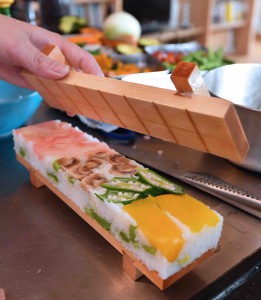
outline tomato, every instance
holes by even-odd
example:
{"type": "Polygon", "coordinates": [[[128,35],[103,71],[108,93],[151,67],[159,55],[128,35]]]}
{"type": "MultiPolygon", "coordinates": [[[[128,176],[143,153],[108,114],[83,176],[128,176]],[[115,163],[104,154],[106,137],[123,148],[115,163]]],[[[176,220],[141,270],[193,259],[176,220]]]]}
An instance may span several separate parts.
{"type": "Polygon", "coordinates": [[[176,54],[172,52],[168,52],[170,53],[167,53],[167,56],[165,61],[170,64],[175,64],[176,62],[176,54]]]}
{"type": "Polygon", "coordinates": [[[166,59],[167,54],[163,51],[157,50],[159,51],[155,51],[153,54],[153,57],[161,62],[164,62],[166,59]]]}
{"type": "Polygon", "coordinates": [[[176,63],[177,63],[182,60],[182,59],[184,55],[183,53],[177,53],[176,56],[176,63]]]}
{"type": "Polygon", "coordinates": [[[158,50],[153,53],[153,57],[161,62],[165,62],[171,65],[175,65],[177,63],[182,60],[183,54],[184,53],[167,52],[161,51],[163,50],[158,50]]]}

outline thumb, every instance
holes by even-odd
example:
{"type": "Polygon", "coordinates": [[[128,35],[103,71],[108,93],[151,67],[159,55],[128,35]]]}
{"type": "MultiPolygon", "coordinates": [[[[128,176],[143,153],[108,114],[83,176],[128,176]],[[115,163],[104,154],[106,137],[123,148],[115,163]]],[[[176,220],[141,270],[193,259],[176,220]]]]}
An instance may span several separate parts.
{"type": "Polygon", "coordinates": [[[36,75],[47,79],[58,79],[63,77],[66,76],[69,71],[69,66],[58,62],[50,58],[37,49],[33,47],[30,47],[30,51],[28,48],[26,53],[30,54],[26,57],[26,61],[24,61],[24,67],[36,75]]]}

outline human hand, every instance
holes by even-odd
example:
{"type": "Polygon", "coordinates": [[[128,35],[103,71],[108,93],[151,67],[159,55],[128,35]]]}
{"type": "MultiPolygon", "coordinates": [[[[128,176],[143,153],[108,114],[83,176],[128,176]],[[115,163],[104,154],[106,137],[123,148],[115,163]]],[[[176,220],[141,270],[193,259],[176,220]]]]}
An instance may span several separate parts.
{"type": "Polygon", "coordinates": [[[96,62],[93,56],[76,45],[68,41],[58,34],[49,31],[12,18],[0,15],[0,78],[14,84],[27,88],[31,88],[28,82],[24,79],[20,73],[23,67],[38,76],[49,79],[60,79],[67,75],[69,71],[69,65],[64,65],[44,55],[41,51],[46,45],[50,44],[55,45],[59,48],[66,58],[69,64],[74,68],[83,72],[99,76],[104,76],[99,66],[96,62]]]}

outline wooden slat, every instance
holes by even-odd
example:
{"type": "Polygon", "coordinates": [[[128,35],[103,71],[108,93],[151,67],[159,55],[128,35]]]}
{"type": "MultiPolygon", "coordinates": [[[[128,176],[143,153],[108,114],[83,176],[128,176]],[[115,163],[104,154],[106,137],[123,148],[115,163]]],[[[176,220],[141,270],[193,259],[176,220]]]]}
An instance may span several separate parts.
{"type": "Polygon", "coordinates": [[[32,75],[28,76],[28,72],[23,73],[29,82],[39,93],[43,93],[42,84],[48,92],[48,104],[53,107],[58,108],[72,112],[73,106],[75,110],[86,116],[132,130],[186,146],[239,162],[243,160],[248,150],[248,143],[243,129],[233,104],[227,100],[210,97],[193,95],[189,98],[176,95],[174,91],[109,78],[93,76],[93,75],[70,71],[66,77],[55,82],[53,80],[41,79],[41,86],[32,75]],[[76,97],[80,93],[81,97],[76,97]]]}
{"type": "Polygon", "coordinates": [[[128,273],[133,280],[137,280],[139,278],[144,275],[161,290],[165,289],[174,283],[197,266],[199,264],[215,253],[214,249],[209,250],[190,264],[165,280],[159,277],[158,273],[155,271],[151,271],[140,261],[119,242],[110,232],[105,229],[89,216],[78,208],[71,199],[70,199],[62,193],[38,171],[27,161],[22,157],[18,154],[16,154],[17,160],[23,165],[30,171],[30,175],[31,183],[37,188],[41,187],[44,185],[52,191],[84,220],[105,239],[118,251],[123,255],[123,270],[128,273]]]}

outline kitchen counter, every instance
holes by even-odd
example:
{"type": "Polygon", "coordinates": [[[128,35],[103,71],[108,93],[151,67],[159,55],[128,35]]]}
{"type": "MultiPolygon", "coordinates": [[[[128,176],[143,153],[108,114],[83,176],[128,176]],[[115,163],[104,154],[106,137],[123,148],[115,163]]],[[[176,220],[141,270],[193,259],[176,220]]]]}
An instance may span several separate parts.
{"type": "MultiPolygon", "coordinates": [[[[31,185],[28,171],[16,161],[12,138],[0,139],[0,169],[1,173],[0,186],[0,288],[4,289],[8,299],[114,299],[153,299],[207,299],[218,295],[220,300],[228,295],[237,297],[245,295],[249,299],[256,299],[260,282],[260,273],[259,268],[260,260],[261,230],[260,219],[235,207],[216,197],[189,185],[179,179],[172,179],[186,187],[186,192],[199,199],[223,215],[225,220],[219,251],[173,285],[162,292],[144,277],[135,282],[122,271],[122,256],[104,239],[49,190],[45,187],[37,189],[31,185]]],[[[220,158],[137,134],[135,139],[129,141],[112,139],[96,130],[90,130],[76,118],[69,118],[62,112],[49,108],[43,103],[40,108],[28,124],[35,123],[51,119],[61,119],[76,125],[110,144],[113,148],[147,165],[155,168],[171,177],[177,177],[175,171],[181,168],[191,171],[207,172],[261,197],[261,183],[260,174],[244,170],[220,158]]]]}

